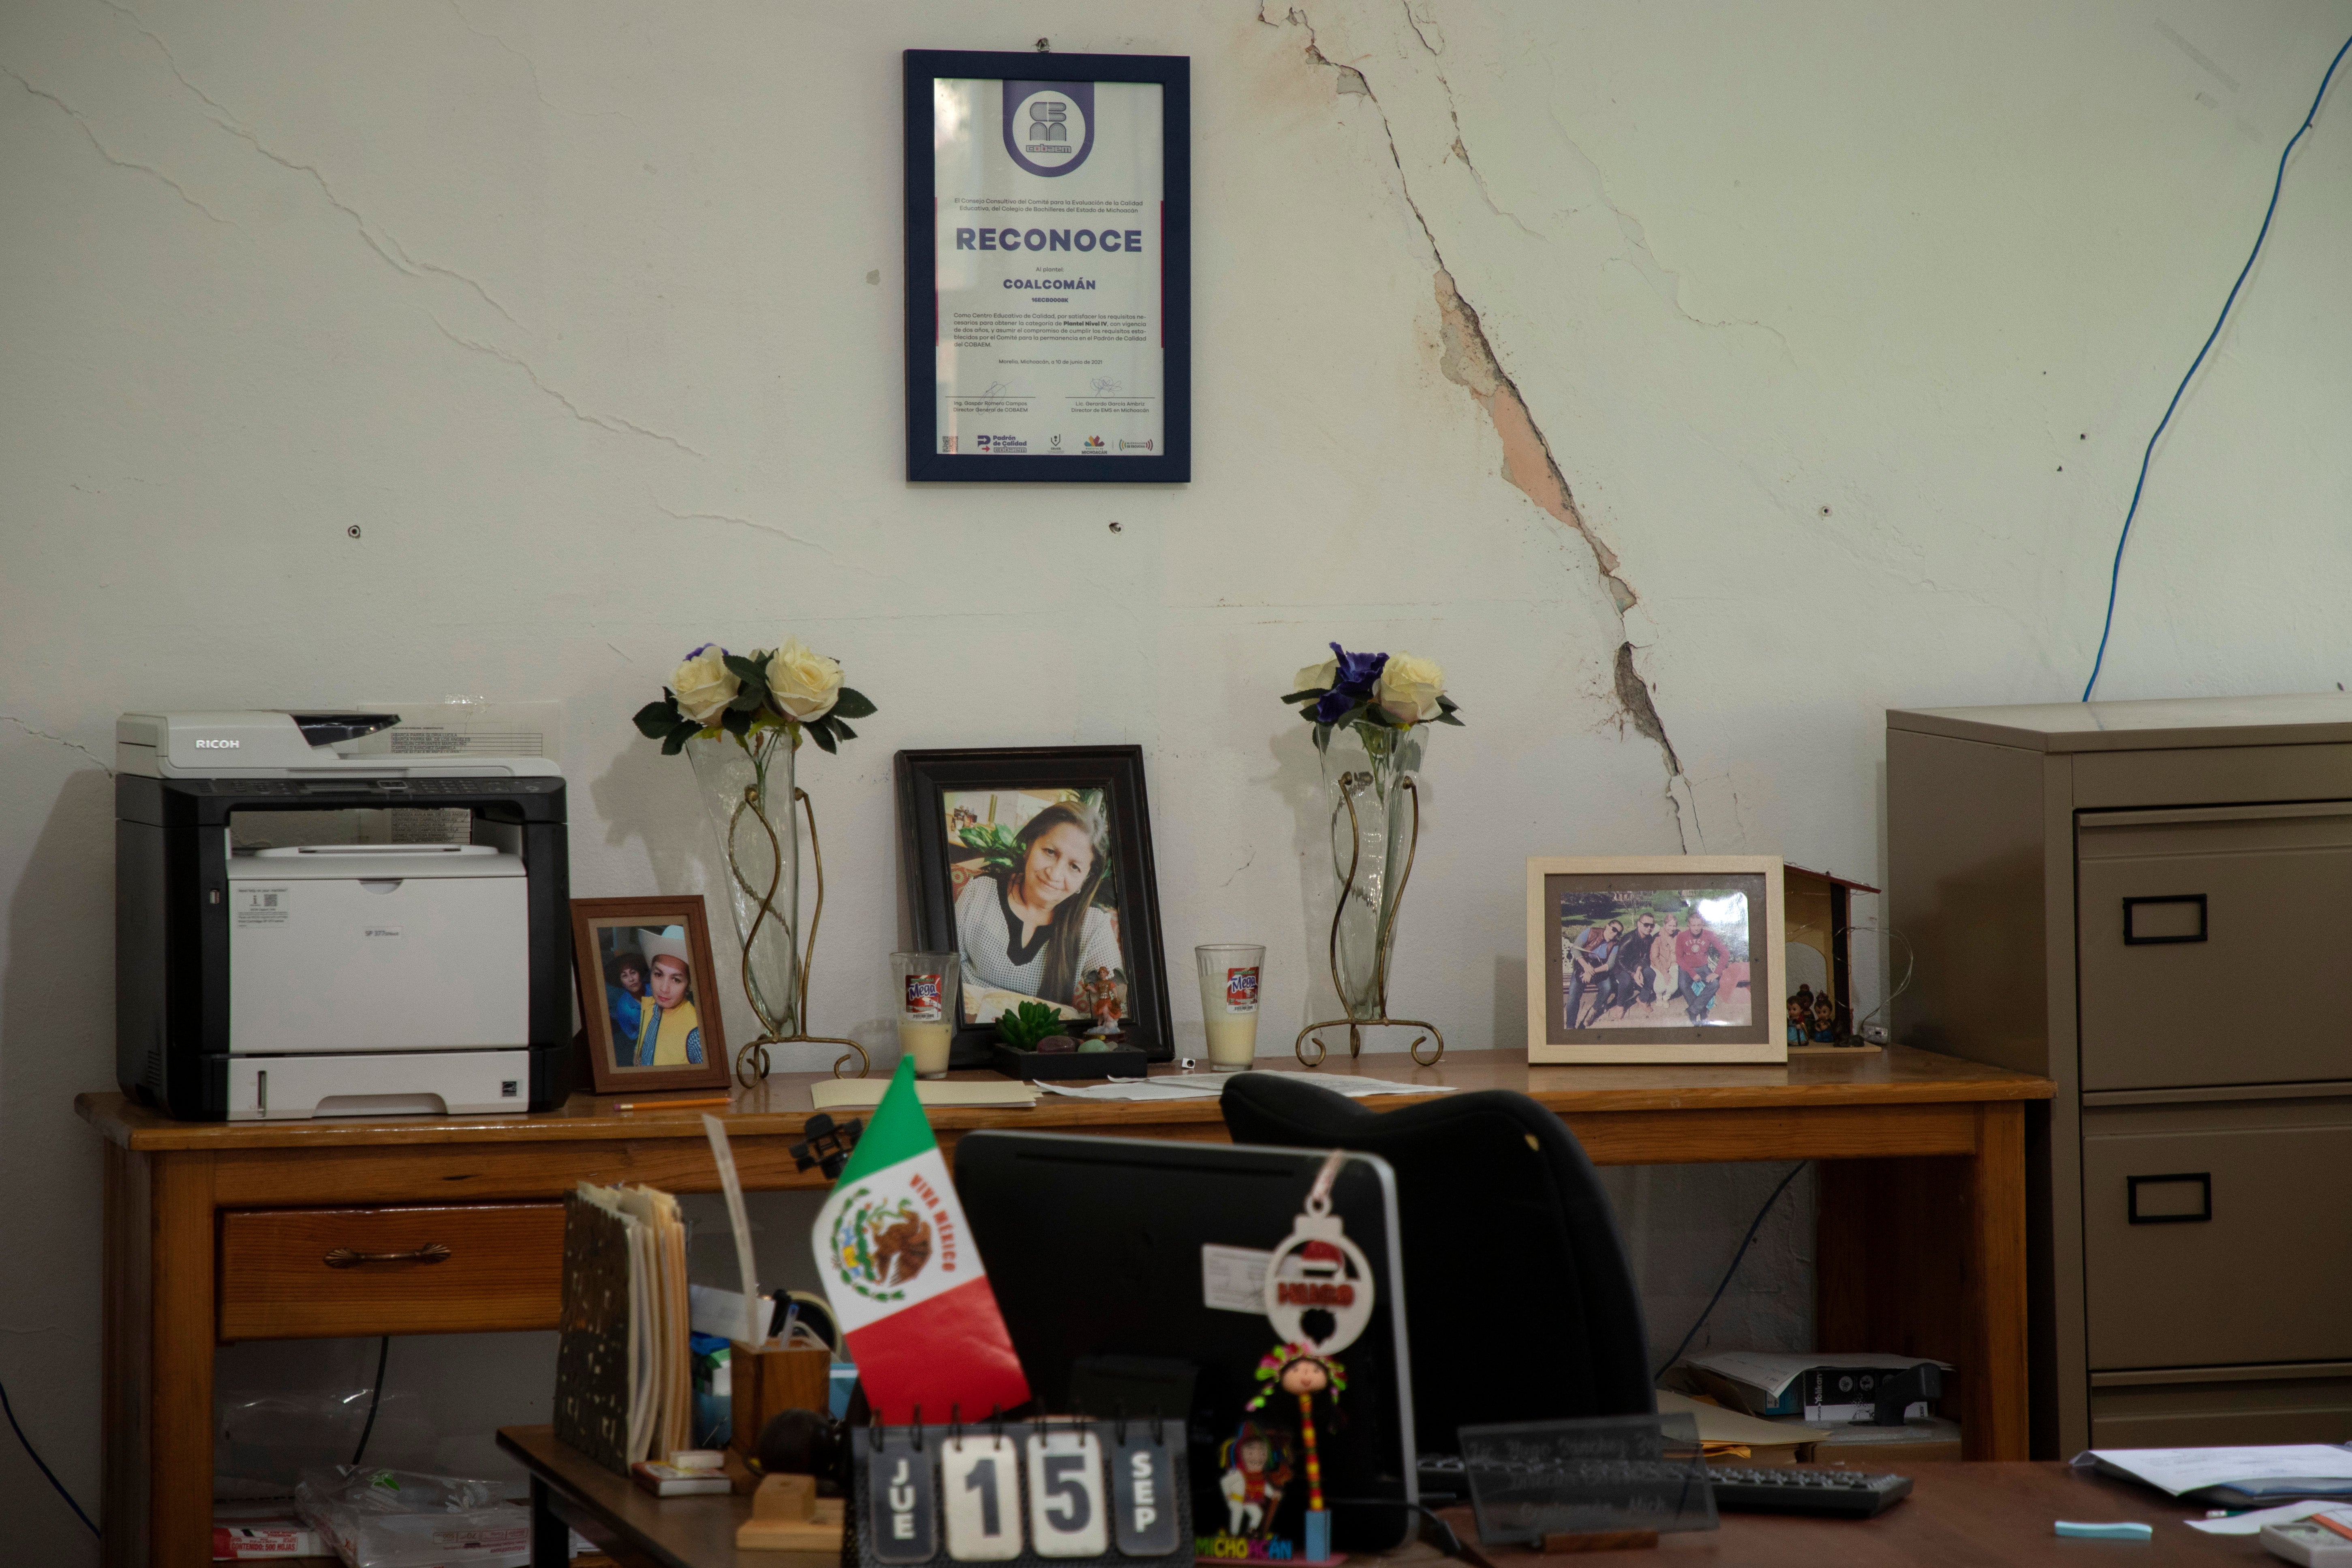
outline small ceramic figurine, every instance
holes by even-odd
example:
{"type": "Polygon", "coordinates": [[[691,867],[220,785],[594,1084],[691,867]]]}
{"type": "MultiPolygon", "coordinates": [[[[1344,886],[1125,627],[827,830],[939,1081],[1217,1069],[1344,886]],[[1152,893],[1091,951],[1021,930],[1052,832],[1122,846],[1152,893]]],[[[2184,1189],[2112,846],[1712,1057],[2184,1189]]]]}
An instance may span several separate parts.
{"type": "Polygon", "coordinates": [[[1800,996],[1792,995],[1787,1001],[1786,1043],[1791,1047],[1807,1043],[1810,1022],[1803,1001],[1800,996]]]}
{"type": "Polygon", "coordinates": [[[1327,1393],[1335,1403],[1347,1387],[1342,1365],[1301,1342],[1279,1346],[1261,1359],[1255,1376],[1267,1384],[1247,1405],[1250,1410],[1261,1409],[1277,1391],[1296,1396],[1299,1411],[1301,1452],[1308,1495],[1303,1557],[1307,1562],[1320,1563],[1329,1559],[1329,1517],[1324,1500],[1313,1404],[1316,1394],[1327,1393]]]}
{"type": "Polygon", "coordinates": [[[1219,1460],[1225,1469],[1220,1485],[1229,1509],[1229,1534],[1244,1538],[1263,1534],[1279,1504],[1291,1474],[1283,1434],[1245,1419],[1235,1437],[1221,1446],[1219,1460]]]}
{"type": "Polygon", "coordinates": [[[1834,1006],[1831,998],[1825,994],[1815,998],[1811,1039],[1818,1044],[1836,1044],[1838,1040],[1834,1006]]]}

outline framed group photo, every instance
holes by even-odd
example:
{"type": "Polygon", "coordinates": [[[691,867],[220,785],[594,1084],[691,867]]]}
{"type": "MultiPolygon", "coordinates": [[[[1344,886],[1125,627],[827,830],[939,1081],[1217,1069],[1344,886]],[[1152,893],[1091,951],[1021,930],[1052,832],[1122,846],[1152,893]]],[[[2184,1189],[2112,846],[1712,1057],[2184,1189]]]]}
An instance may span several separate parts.
{"type": "Polygon", "coordinates": [[[1784,945],[1783,867],[1778,857],[1532,858],[1527,865],[1528,1053],[1533,1063],[1780,1063],[1787,1061],[1787,1039],[1779,1003],[1784,945]]]}
{"type": "Polygon", "coordinates": [[[572,900],[571,907],[581,1009],[593,1089],[597,1094],[729,1086],[731,1065],[725,1040],[705,901],[700,896],[572,900]]]}
{"type": "Polygon", "coordinates": [[[915,948],[958,953],[961,973],[951,1066],[985,1067],[1000,1016],[1030,1001],[1055,1009],[1072,1036],[1113,1035],[1155,1061],[1172,1058],[1173,1042],[1140,747],[1118,746],[900,752],[896,762],[901,850],[915,948]]]}
{"type": "Polygon", "coordinates": [[[1191,466],[1190,337],[1189,63],[1186,57],[909,50],[904,54],[907,477],[913,481],[1185,482],[1191,466]]]}

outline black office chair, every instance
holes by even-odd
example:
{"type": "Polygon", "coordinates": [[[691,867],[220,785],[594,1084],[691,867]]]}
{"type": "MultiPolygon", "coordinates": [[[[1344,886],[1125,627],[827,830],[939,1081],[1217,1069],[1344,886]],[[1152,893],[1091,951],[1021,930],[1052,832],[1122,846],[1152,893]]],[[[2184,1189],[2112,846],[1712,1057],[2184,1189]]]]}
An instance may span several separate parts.
{"type": "Polygon", "coordinates": [[[1458,1092],[1381,1114],[1294,1075],[1244,1073],[1228,1081],[1221,1098],[1225,1126],[1235,1142],[1294,1148],[1340,1148],[1382,1156],[1396,1172],[1418,1449],[1423,1454],[1456,1454],[1461,1426],[1654,1412],[1655,1405],[1642,1310],[1610,1205],[1582,1149],[1558,1117],[1525,1095],[1501,1090],[1458,1092]]]}

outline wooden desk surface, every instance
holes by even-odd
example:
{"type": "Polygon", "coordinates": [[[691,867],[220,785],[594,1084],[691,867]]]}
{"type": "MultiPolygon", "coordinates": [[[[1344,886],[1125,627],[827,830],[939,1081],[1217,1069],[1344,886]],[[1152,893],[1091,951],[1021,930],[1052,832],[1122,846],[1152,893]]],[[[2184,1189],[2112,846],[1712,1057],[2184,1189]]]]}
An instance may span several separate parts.
{"type": "MultiPolygon", "coordinates": [[[[1890,1467],[1915,1479],[1910,1497],[1874,1521],[1726,1513],[1717,1531],[1664,1535],[1657,1550],[1679,1563],[1739,1564],[1743,1568],[2010,1568],[2021,1564],[2127,1563],[2146,1568],[2188,1563],[2274,1562],[2252,1536],[2210,1536],[2181,1522],[2204,1513],[2153,1490],[2093,1476],[2056,1462],[1943,1462],[1890,1467]],[[2140,1521],[2153,1526],[2151,1542],[2065,1541],[2053,1533],[2059,1519],[2100,1522],[2140,1521]]],[[[733,1497],[658,1500],[558,1442],[548,1426],[500,1428],[497,1441],[535,1476],[578,1499],[627,1545],[672,1568],[801,1568],[799,1554],[735,1552],[732,1531],[750,1511],[749,1500],[733,1497]]],[[[1563,1560],[1511,1549],[1482,1548],[1499,1568],[1555,1568],[1563,1560]]],[[[1437,1560],[1424,1548],[1366,1557],[1367,1565],[1422,1565],[1437,1560]]],[[[1445,1515],[1465,1540],[1476,1540],[1469,1509],[1458,1507],[1445,1515]]]]}
{"type": "MultiPolygon", "coordinates": [[[[1526,1092],[1555,1112],[1572,1117],[1610,1113],[1979,1103],[2050,1099],[2055,1089],[2046,1079],[1898,1046],[1879,1053],[1795,1058],[1785,1066],[1600,1067],[1530,1066],[1518,1051],[1454,1051],[1433,1068],[1420,1068],[1402,1053],[1328,1059],[1318,1069],[1303,1069],[1289,1057],[1259,1058],[1266,1069],[1526,1092]]],[[[330,1119],[278,1122],[182,1122],[109,1091],[78,1096],[76,1110],[109,1141],[138,1152],[291,1150],[328,1143],[345,1148],[373,1144],[567,1142],[702,1137],[700,1110],[614,1110],[615,1097],[576,1094],[558,1110],[521,1115],[330,1119]]],[[[942,1132],[1004,1126],[1074,1131],[1150,1124],[1223,1126],[1218,1100],[1093,1102],[1048,1094],[1034,1108],[933,1108],[929,1119],[942,1132]]],[[[814,1111],[808,1087],[828,1074],[776,1074],[753,1089],[736,1089],[726,1112],[730,1135],[793,1134],[814,1111]]],[[[990,1072],[961,1072],[955,1078],[994,1079],[990,1072]]],[[[1381,1109],[1403,1102],[1374,1100],[1381,1109]]]]}
{"type": "MultiPolygon", "coordinates": [[[[1751,1568],[2011,1568],[2035,1563],[2126,1563],[2150,1568],[2183,1563],[2277,1563],[2252,1536],[2217,1536],[2187,1528],[2183,1521],[2205,1514],[2153,1489],[2100,1478],[2055,1461],[1951,1462],[1893,1464],[1882,1468],[1913,1478],[1913,1492],[1887,1512],[1869,1521],[1786,1515],[1724,1514],[1719,1531],[1662,1535],[1659,1550],[1678,1563],[1720,1563],[1751,1568]],[[2084,1522],[2146,1521],[2154,1531],[2147,1542],[2059,1539],[2053,1527],[2061,1519],[2084,1522]]],[[[1498,1568],[1557,1568],[1562,1559],[1517,1551],[1485,1549],[1498,1568]]],[[[1465,1540],[1475,1539],[1468,1509],[1445,1510],[1465,1540]]]]}

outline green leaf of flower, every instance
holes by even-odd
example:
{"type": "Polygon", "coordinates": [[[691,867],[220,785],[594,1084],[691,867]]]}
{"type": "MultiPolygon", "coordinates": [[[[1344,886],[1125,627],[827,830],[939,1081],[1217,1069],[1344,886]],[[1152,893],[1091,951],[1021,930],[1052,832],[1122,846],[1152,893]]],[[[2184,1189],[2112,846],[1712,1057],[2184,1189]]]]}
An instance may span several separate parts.
{"type": "Polygon", "coordinates": [[[1328,688],[1306,689],[1284,695],[1280,700],[1286,703],[1310,702],[1318,700],[1328,692],[1328,688]]]}
{"type": "Polygon", "coordinates": [[[1331,735],[1332,726],[1328,724],[1316,724],[1314,728],[1314,739],[1318,752],[1327,752],[1331,735]]]}
{"type": "Polygon", "coordinates": [[[748,711],[731,705],[720,716],[719,724],[727,732],[739,738],[748,737],[751,718],[748,711]]]}
{"type": "Polygon", "coordinates": [[[1457,727],[1466,727],[1462,720],[1455,716],[1451,712],[1444,712],[1433,721],[1457,727]]]}
{"type": "Polygon", "coordinates": [[[837,744],[833,733],[829,720],[822,720],[803,726],[820,747],[829,754],[837,754],[837,744]]]}
{"type": "Polygon", "coordinates": [[[877,711],[875,704],[859,691],[845,686],[839,689],[833,713],[850,719],[868,717],[877,711]]]}
{"type": "Polygon", "coordinates": [[[677,755],[691,734],[673,731],[662,741],[662,752],[664,755],[677,755]]]}
{"type": "Polygon", "coordinates": [[[836,714],[827,714],[826,719],[829,727],[836,732],[839,738],[844,740],[856,738],[856,732],[847,724],[840,720],[836,714]]]}
{"type": "Polygon", "coordinates": [[[633,722],[646,738],[660,739],[682,719],[674,695],[665,689],[664,698],[658,701],[648,703],[635,713],[633,722]]]}

